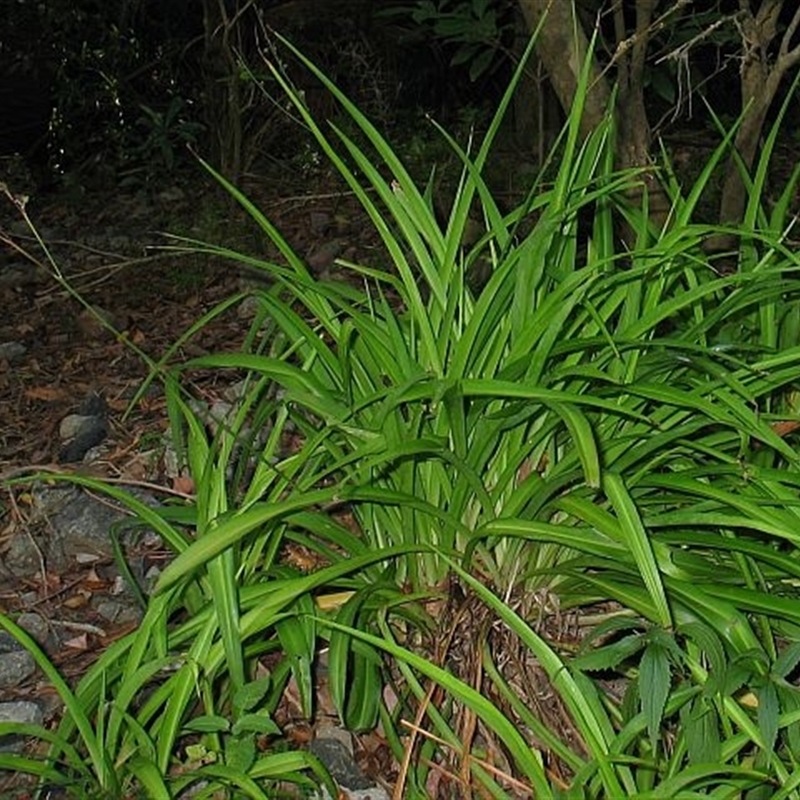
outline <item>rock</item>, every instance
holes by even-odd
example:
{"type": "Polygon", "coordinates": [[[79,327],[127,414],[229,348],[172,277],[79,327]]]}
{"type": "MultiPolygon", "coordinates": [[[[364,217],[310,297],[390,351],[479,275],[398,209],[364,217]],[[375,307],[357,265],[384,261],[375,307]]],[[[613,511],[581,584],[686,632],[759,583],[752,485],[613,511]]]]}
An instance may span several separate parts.
{"type": "Polygon", "coordinates": [[[12,688],[21,684],[35,672],[36,666],[34,659],[27,650],[16,650],[0,654],[0,690],[12,688]]]}
{"type": "Polygon", "coordinates": [[[59,453],[59,462],[64,463],[72,463],[82,461],[89,450],[98,445],[104,440],[108,432],[107,411],[105,400],[98,393],[90,392],[82,402],[77,413],[68,415],[60,422],[59,433],[63,445],[59,453]]]}
{"type": "Polygon", "coordinates": [[[42,268],[26,262],[19,264],[4,264],[0,270],[0,287],[15,289],[21,289],[42,284],[48,281],[49,277],[48,273],[42,268]]]}
{"type": "MultiPolygon", "coordinates": [[[[92,497],[76,487],[68,486],[42,486],[35,487],[33,494],[34,503],[40,519],[46,522],[48,536],[42,547],[48,569],[57,573],[63,573],[69,569],[72,561],[80,554],[93,554],[104,558],[113,557],[111,527],[128,517],[124,511],[92,497]]],[[[138,491],[134,493],[140,501],[153,505],[157,504],[152,495],[138,491]]],[[[21,537],[17,536],[12,539],[12,547],[16,540],[21,537]]]]}
{"type": "MultiPolygon", "coordinates": [[[[29,701],[17,701],[0,703],[0,722],[10,722],[20,724],[27,724],[42,725],[44,721],[43,712],[37,704],[29,701]]],[[[0,752],[17,752],[22,750],[25,744],[26,736],[0,736],[0,752]]]]}
{"type": "Polygon", "coordinates": [[[344,245],[341,240],[335,239],[323,243],[313,249],[307,257],[307,263],[312,273],[326,279],[332,266],[335,260],[343,251],[344,245]]]}
{"type": "Polygon", "coordinates": [[[59,463],[76,463],[83,460],[88,451],[100,444],[105,438],[108,432],[108,426],[105,418],[95,417],[85,417],[78,415],[70,415],[62,421],[60,430],[74,432],[72,436],[62,437],[67,440],[59,451],[58,458],[59,463]]]}
{"type": "Polygon", "coordinates": [[[314,236],[320,236],[326,234],[329,230],[332,224],[332,219],[330,214],[324,211],[311,211],[309,216],[310,230],[314,236]]]}
{"type": "Polygon", "coordinates": [[[77,326],[82,335],[86,338],[93,341],[100,339],[112,338],[125,327],[122,319],[98,305],[92,305],[91,308],[84,308],[77,317],[77,326]]]}
{"type": "Polygon", "coordinates": [[[10,540],[5,550],[0,557],[4,568],[10,573],[19,577],[25,577],[37,574],[41,567],[41,553],[35,541],[30,534],[24,531],[18,531],[10,540]]]}
{"type": "Polygon", "coordinates": [[[94,608],[99,615],[108,621],[120,625],[140,622],[143,616],[141,609],[134,605],[116,600],[99,599],[97,603],[93,603],[94,608]]]}
{"type": "Polygon", "coordinates": [[[21,360],[27,352],[26,346],[20,342],[14,341],[9,341],[0,343],[0,360],[6,361],[10,363],[21,360]]]}
{"type": "Polygon", "coordinates": [[[59,427],[59,436],[62,441],[68,441],[83,434],[86,430],[93,426],[95,418],[85,416],[78,414],[69,414],[61,420],[59,427]]]}
{"type": "Polygon", "coordinates": [[[0,632],[0,690],[12,688],[18,686],[34,673],[36,669],[36,664],[31,654],[20,645],[10,634],[0,632]]]}
{"type": "Polygon", "coordinates": [[[109,248],[116,252],[130,251],[134,247],[130,236],[123,234],[117,234],[110,237],[108,243],[109,248]]]}
{"type": "Polygon", "coordinates": [[[309,749],[325,766],[333,779],[343,787],[354,790],[366,789],[370,786],[370,782],[363,774],[354,760],[352,751],[339,738],[325,737],[318,736],[311,744],[309,749]]]}
{"type": "Polygon", "coordinates": [[[185,199],[185,193],[180,187],[171,187],[159,192],[156,197],[157,201],[167,204],[176,203],[185,199]]]}
{"type": "MultiPolygon", "coordinates": [[[[367,789],[355,790],[340,787],[339,797],[335,800],[390,800],[389,794],[381,787],[372,787],[367,789]]],[[[315,800],[333,800],[327,790],[323,787],[321,794],[314,795],[315,800]]]]}
{"type": "Polygon", "coordinates": [[[31,635],[36,642],[42,646],[46,646],[50,638],[50,630],[47,621],[39,614],[30,612],[26,612],[19,615],[16,621],[18,625],[31,635]]]}

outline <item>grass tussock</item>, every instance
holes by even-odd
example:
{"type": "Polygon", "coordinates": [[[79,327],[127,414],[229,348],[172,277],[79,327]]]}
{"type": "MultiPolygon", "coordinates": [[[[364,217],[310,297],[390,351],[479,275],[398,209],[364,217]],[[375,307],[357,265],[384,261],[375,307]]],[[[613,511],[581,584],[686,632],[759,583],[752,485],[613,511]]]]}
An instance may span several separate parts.
{"type": "MultiPolygon", "coordinates": [[[[642,176],[614,171],[612,121],[580,141],[578,100],[559,143],[558,171],[510,211],[502,211],[482,176],[513,82],[484,140],[466,151],[449,139],[464,168],[445,222],[434,212],[431,188],[418,186],[379,131],[310,63],[360,134],[318,124],[277,69],[273,71],[321,148],[360,200],[385,248],[385,264],[343,264],[354,280],[337,282],[315,277],[265,216],[238,189],[216,175],[282,253],[274,263],[198,242],[176,242],[265,271],[270,283],[254,291],[260,310],[245,350],[178,363],[171,352],[162,360],[174,434],[197,489],[194,503],[150,509],[115,486],[74,478],[125,503],[174,550],[137,631],[111,647],[72,691],[21,630],[4,617],[0,623],[31,650],[68,705],[57,731],[30,730],[50,744],[48,757],[35,762],[0,754],[0,767],[29,771],[77,796],[179,797],[194,785],[207,796],[270,797],[291,783],[299,793],[330,780],[313,754],[289,745],[275,715],[290,682],[308,719],[313,718],[322,652],[330,695],[343,724],[355,731],[379,730],[395,760],[398,796],[587,797],[797,797],[800,736],[798,556],[800,461],[796,445],[800,318],[798,260],[785,244],[795,179],[767,209],[762,168],[756,172],[733,273],[719,274],[700,245],[717,230],[692,223],[695,209],[727,140],[686,195],[665,177],[673,205],[666,225],[655,227],[644,204],[631,205],[642,176]],[[185,395],[185,376],[199,368],[245,374],[249,383],[232,418],[212,436],[185,395]],[[482,235],[464,237],[478,208],[482,235]],[[304,559],[286,560],[287,546],[304,559]]],[[[768,161],[780,118],[762,155],[768,161]]]]}

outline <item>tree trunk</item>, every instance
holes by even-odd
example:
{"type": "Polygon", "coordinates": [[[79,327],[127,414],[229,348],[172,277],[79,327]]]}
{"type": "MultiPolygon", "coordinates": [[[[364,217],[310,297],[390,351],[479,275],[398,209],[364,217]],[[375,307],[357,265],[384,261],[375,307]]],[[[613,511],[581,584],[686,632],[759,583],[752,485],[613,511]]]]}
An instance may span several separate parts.
{"type": "MultiPolygon", "coordinates": [[[[621,3],[616,8],[614,18],[618,53],[615,59],[618,71],[618,90],[616,112],[617,137],[615,158],[619,169],[650,167],[652,163],[650,151],[652,138],[644,97],[644,86],[646,59],[654,13],[659,0],[636,0],[636,27],[632,37],[628,37],[621,3]]],[[[646,196],[649,219],[660,229],[666,222],[670,206],[669,198],[653,171],[649,170],[642,174],[642,182],[630,192],[630,199],[639,206],[646,196]]]]}
{"type": "Polygon", "coordinates": [[[236,184],[240,176],[242,131],[240,82],[236,57],[231,39],[236,21],[232,22],[225,5],[215,0],[204,0],[204,53],[203,68],[205,121],[214,140],[214,149],[212,161],[224,176],[236,184]]]}
{"type": "MultiPolygon", "coordinates": [[[[584,137],[601,123],[608,110],[611,93],[610,86],[598,63],[589,52],[589,40],[577,16],[574,3],[567,0],[518,0],[532,32],[545,15],[536,48],[564,109],[568,114],[573,104],[582,66],[591,57],[589,80],[590,89],[586,97],[580,129],[584,137]]],[[[618,51],[614,59],[618,73],[618,91],[615,117],[617,132],[615,159],[621,169],[649,167],[651,163],[650,155],[651,135],[644,99],[644,72],[653,16],[659,0],[636,0],[636,29],[633,36],[628,37],[621,3],[617,5],[614,14],[615,31],[618,51]]],[[[631,201],[640,205],[646,195],[649,218],[658,228],[662,227],[668,215],[669,203],[667,195],[653,173],[645,171],[641,184],[629,194],[631,201]]],[[[624,235],[627,239],[632,233],[628,231],[624,235]]]]}
{"type": "MultiPolygon", "coordinates": [[[[783,0],[764,0],[754,16],[749,0],[739,0],[739,29],[741,33],[743,50],[740,75],[740,93],[744,117],[734,139],[734,146],[742,165],[749,171],[754,166],[766,117],[783,78],[800,60],[800,44],[790,49],[791,41],[800,26],[800,6],[783,33],[776,55],[772,56],[783,0]]],[[[742,221],[748,198],[740,164],[733,156],[728,162],[720,201],[719,222],[725,225],[735,225],[742,221]]],[[[715,253],[735,248],[737,237],[733,234],[714,236],[706,244],[706,250],[715,253]]]]}
{"type": "MultiPolygon", "coordinates": [[[[544,16],[543,22],[536,48],[550,79],[551,84],[562,106],[567,112],[572,108],[581,71],[589,56],[589,41],[575,11],[574,3],[569,0],[519,0],[520,6],[531,31],[535,30],[544,16]]],[[[589,78],[589,90],[586,96],[580,125],[581,135],[586,136],[601,123],[607,111],[611,93],[611,87],[592,56],[589,78]]]]}
{"type": "MultiPolygon", "coordinates": [[[[557,138],[563,124],[563,115],[560,101],[555,95],[547,76],[547,72],[537,54],[533,53],[529,59],[512,98],[513,118],[506,124],[513,125],[512,132],[514,142],[519,148],[533,156],[539,164],[543,164],[557,138]]],[[[511,54],[516,65],[521,60],[529,43],[530,35],[526,21],[519,9],[515,15],[515,34],[511,54]]]]}

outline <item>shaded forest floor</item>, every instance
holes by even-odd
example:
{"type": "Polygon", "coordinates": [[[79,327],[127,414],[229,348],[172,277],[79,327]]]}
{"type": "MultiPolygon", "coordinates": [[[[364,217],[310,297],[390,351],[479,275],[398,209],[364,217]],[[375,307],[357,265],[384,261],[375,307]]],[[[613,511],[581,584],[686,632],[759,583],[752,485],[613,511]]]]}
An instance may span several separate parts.
{"type": "MultiPolygon", "coordinates": [[[[154,391],[131,410],[128,405],[149,370],[129,342],[156,361],[204,313],[257,278],[229,263],[196,254],[178,253],[163,249],[174,243],[168,233],[232,247],[243,253],[268,259],[276,255],[249,218],[202,174],[191,182],[150,193],[144,191],[85,194],[77,200],[63,193],[29,201],[27,212],[54,259],[52,265],[10,199],[0,206],[0,234],[4,240],[0,256],[0,342],[16,342],[25,352],[0,361],[0,474],[32,465],[53,464],[58,458],[58,423],[91,391],[103,394],[112,411],[111,432],[106,446],[110,466],[119,474],[129,474],[154,434],[162,435],[166,422],[159,393],[154,391]],[[115,336],[54,277],[56,267],[79,296],[123,335],[115,336]]],[[[368,258],[377,245],[355,198],[345,192],[335,179],[322,176],[314,194],[252,181],[245,189],[315,272],[328,274],[336,258],[368,258]]],[[[248,328],[247,316],[234,309],[200,332],[181,351],[186,356],[239,348],[248,328]]]]}

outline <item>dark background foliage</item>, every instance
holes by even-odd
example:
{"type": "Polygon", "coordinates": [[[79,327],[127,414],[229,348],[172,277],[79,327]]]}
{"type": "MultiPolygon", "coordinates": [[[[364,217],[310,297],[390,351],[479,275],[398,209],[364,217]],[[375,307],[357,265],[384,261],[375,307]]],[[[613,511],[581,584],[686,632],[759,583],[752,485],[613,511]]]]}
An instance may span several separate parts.
{"type": "MultiPolygon", "coordinates": [[[[263,54],[270,52],[269,30],[280,31],[295,43],[380,124],[404,127],[428,112],[447,124],[493,105],[528,35],[517,4],[511,0],[397,0],[322,2],[314,0],[230,0],[186,3],[182,0],[49,0],[40,3],[5,2],[0,62],[0,154],[22,153],[44,184],[70,178],[134,183],[181,167],[190,145],[235,180],[266,158],[290,157],[299,140],[288,126],[288,110],[264,68],[263,54]]],[[[656,132],[707,116],[702,102],[687,103],[691,93],[699,89],[723,116],[735,117],[738,39],[730,24],[702,38],[685,61],[665,57],[737,8],[734,0],[700,0],[678,25],[663,25],[653,37],[646,81],[656,132]]],[[[599,52],[607,62],[614,52],[614,30],[608,2],[584,0],[578,5],[588,28],[599,22],[599,52]]],[[[315,112],[325,117],[335,113],[328,96],[301,70],[284,59],[284,64],[315,112]]],[[[785,4],[783,14],[788,20],[793,4],[785,4]]],[[[552,107],[543,116],[559,117],[552,107]]],[[[635,2],[628,0],[631,21],[635,2]]]]}
{"type": "MultiPolygon", "coordinates": [[[[490,80],[470,81],[468,64],[450,66],[452,48],[430,36],[404,12],[383,16],[390,4],[357,2],[337,3],[297,2],[225,3],[226,19],[220,18],[217,4],[143,1],[48,0],[44,3],[7,3],[0,57],[0,154],[21,153],[50,181],[68,174],[128,175],[144,168],[175,168],[187,142],[224,167],[226,142],[233,122],[226,113],[235,93],[241,98],[237,112],[242,126],[240,148],[263,148],[278,155],[291,137],[281,136],[284,115],[275,112],[282,102],[271,96],[261,54],[269,50],[266,31],[275,28],[291,38],[338,83],[380,121],[392,121],[403,112],[421,107],[439,113],[492,95],[490,80]],[[261,87],[254,86],[253,77],[264,79],[261,87]]],[[[310,82],[305,88],[311,105],[324,115],[330,101],[310,82]]],[[[293,77],[302,85],[307,80],[298,69],[293,77]]],[[[247,164],[262,154],[241,154],[247,164]]]]}

